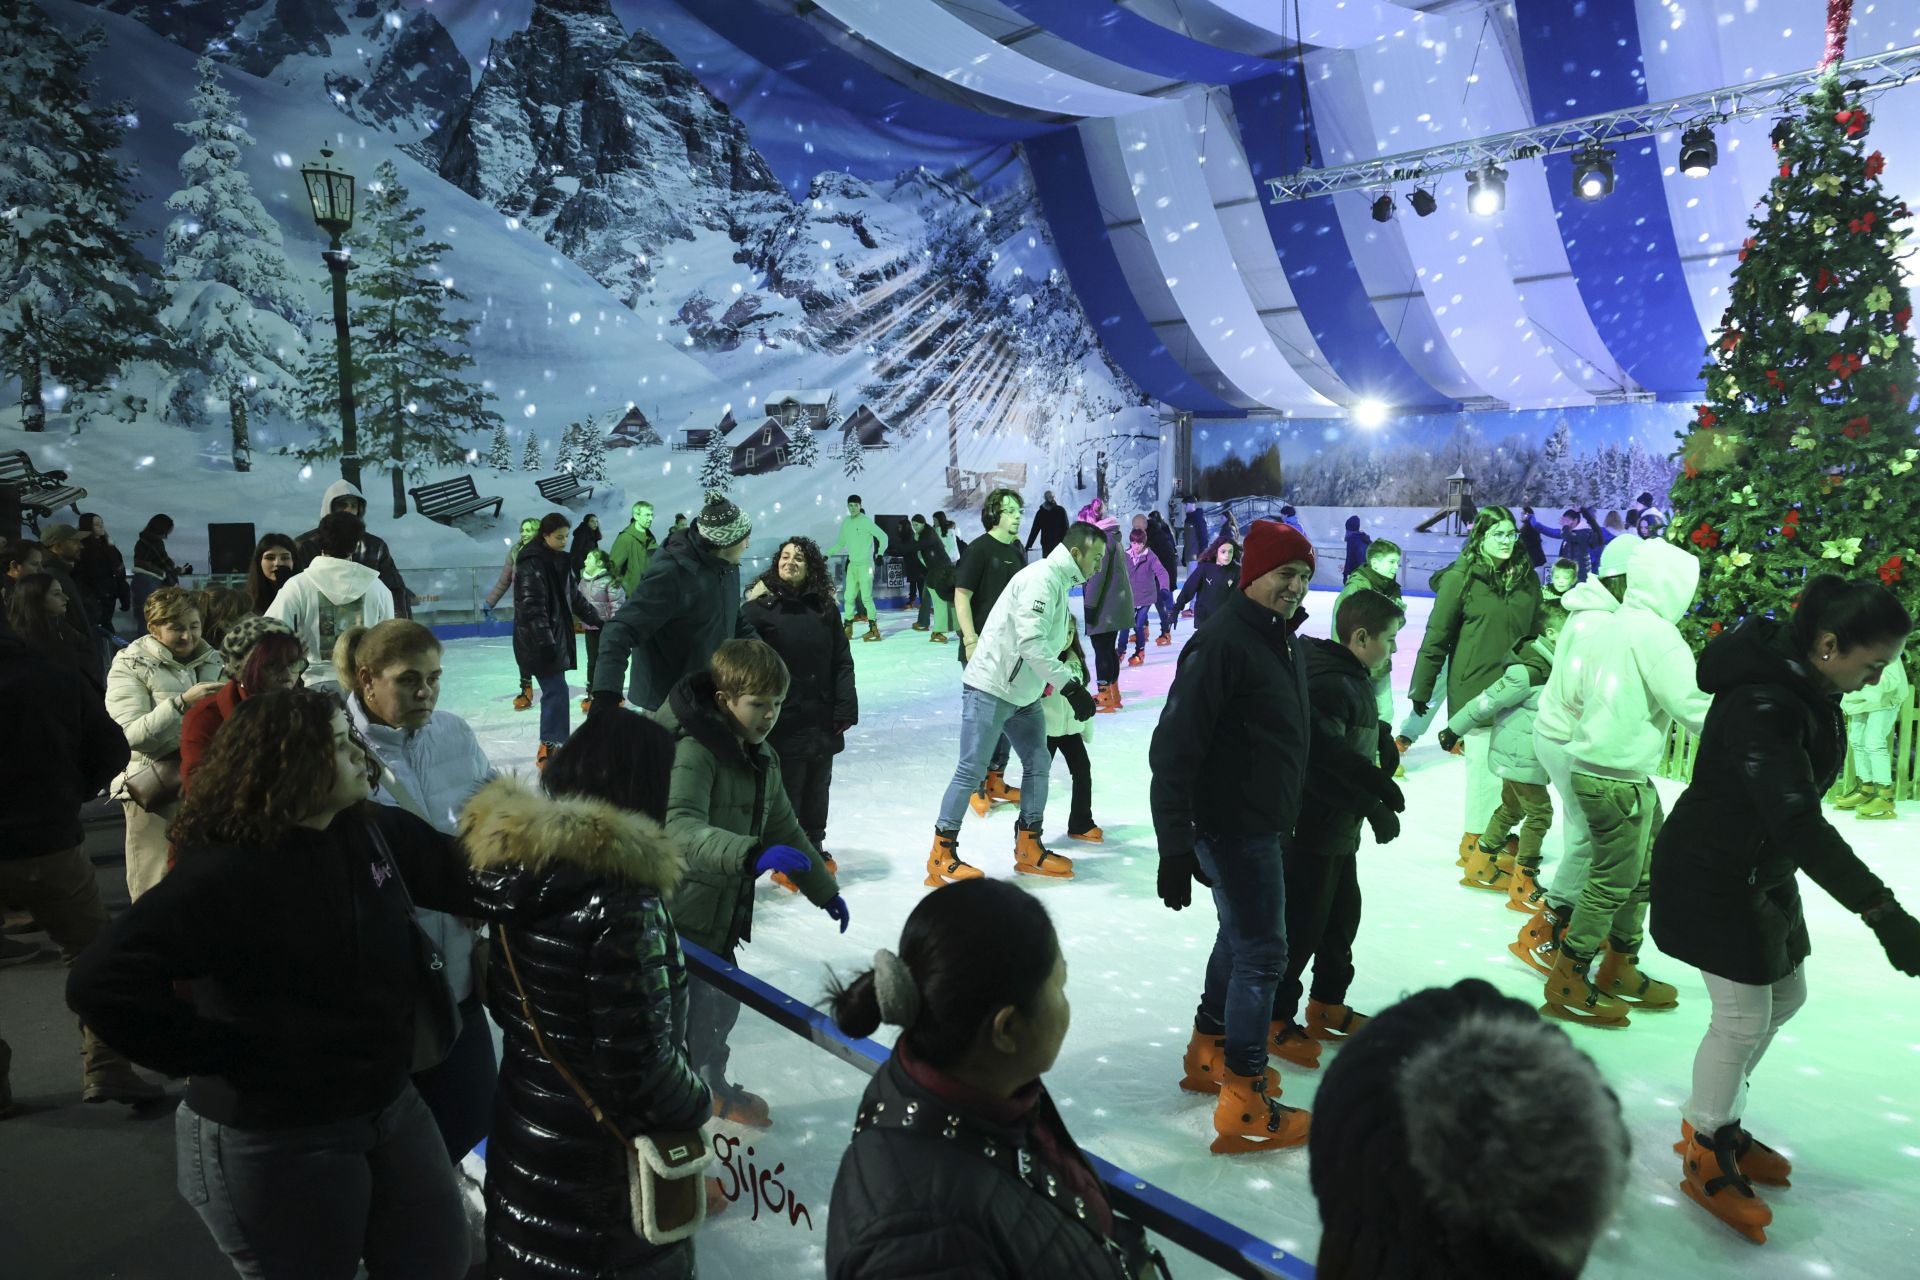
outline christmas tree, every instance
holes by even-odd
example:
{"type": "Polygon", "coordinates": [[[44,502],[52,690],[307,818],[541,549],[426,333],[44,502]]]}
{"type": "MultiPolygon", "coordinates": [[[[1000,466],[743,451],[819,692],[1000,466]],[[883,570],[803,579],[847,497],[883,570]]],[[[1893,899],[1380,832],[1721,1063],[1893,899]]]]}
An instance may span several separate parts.
{"type": "Polygon", "coordinates": [[[1822,572],[1876,576],[1900,594],[1910,611],[1920,606],[1913,565],[1920,507],[1913,401],[1917,372],[1909,326],[1912,310],[1899,259],[1907,207],[1882,187],[1883,155],[1865,152],[1871,117],[1830,73],[1806,96],[1804,115],[1780,122],[1773,134],[1779,169],[1739,255],[1722,328],[1704,372],[1707,393],[1681,446],[1682,476],[1674,483],[1671,538],[1682,540],[1702,558],[1702,586],[1693,611],[1681,625],[1696,646],[1751,614],[1787,616],[1808,578],[1822,572]]]}
{"type": "Polygon", "coordinates": [[[580,423],[576,421],[568,424],[563,433],[561,442],[555,458],[554,468],[557,473],[567,474],[577,471],[579,460],[582,428],[580,423]]]}
{"type": "Polygon", "coordinates": [[[863,473],[865,448],[856,431],[848,431],[843,438],[843,445],[836,455],[845,476],[849,480],[857,479],[863,473]]]}
{"type": "Polygon", "coordinates": [[[197,63],[198,83],[188,102],[193,117],[173,127],[192,139],[179,164],[183,186],[165,201],[175,214],[164,235],[165,270],[170,298],[161,316],[183,348],[198,354],[199,362],[180,371],[170,401],[170,416],[197,423],[205,402],[224,403],[229,419],[235,471],[250,471],[249,414],[259,411],[294,412],[304,340],[295,324],[301,317],[298,286],[285,258],[279,226],[261,205],[241,164],[242,150],[254,141],[240,124],[234,96],[220,85],[220,64],[205,56],[197,63]]]}
{"type": "MultiPolygon", "coordinates": [[[[367,457],[386,457],[392,480],[395,519],[405,515],[405,475],[432,464],[464,462],[468,454],[467,434],[492,430],[501,419],[491,406],[495,394],[473,378],[468,323],[451,312],[451,304],[465,300],[439,267],[450,245],[426,239],[422,209],[414,205],[390,160],[379,165],[364,198],[354,234],[355,266],[352,277],[353,368],[360,447],[367,457]]],[[[337,376],[332,342],[316,342],[310,346],[305,382],[305,409],[314,423],[338,423],[337,376]]],[[[336,456],[341,451],[335,427],[320,427],[320,441],[299,451],[307,459],[336,456]]]]}
{"type": "Polygon", "coordinates": [[[788,465],[811,467],[817,462],[819,455],[819,446],[814,430],[803,421],[795,426],[788,453],[788,465]]]}
{"type": "Polygon", "coordinates": [[[534,474],[542,469],[542,453],[540,443],[536,433],[528,431],[522,456],[521,471],[534,474]]]}
{"type": "Polygon", "coordinates": [[[502,420],[495,427],[486,460],[488,466],[496,472],[509,472],[513,469],[511,445],[505,424],[502,420]]]}
{"type": "Polygon", "coordinates": [[[593,415],[589,415],[582,424],[578,463],[576,469],[579,479],[584,483],[596,485],[608,483],[608,476],[606,466],[606,442],[593,415]]]}
{"type": "Polygon", "coordinates": [[[727,442],[727,433],[717,427],[710,436],[699,475],[700,487],[705,491],[726,494],[731,492],[734,477],[732,469],[732,451],[727,442]]]}
{"type": "Polygon", "coordinates": [[[148,289],[157,267],[136,248],[130,166],[118,157],[129,111],[92,103],[86,63],[105,38],[97,27],[71,39],[38,6],[18,0],[0,0],[0,83],[6,86],[0,128],[0,185],[0,212],[13,246],[0,265],[0,376],[19,381],[23,429],[44,431],[47,404],[110,387],[124,364],[140,358],[177,362],[148,289]]]}

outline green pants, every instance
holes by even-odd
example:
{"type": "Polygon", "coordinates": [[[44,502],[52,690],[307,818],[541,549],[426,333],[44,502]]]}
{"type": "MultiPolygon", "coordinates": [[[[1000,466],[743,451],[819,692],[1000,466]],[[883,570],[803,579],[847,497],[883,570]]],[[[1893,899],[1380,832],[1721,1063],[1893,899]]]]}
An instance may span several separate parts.
{"type": "Polygon", "coordinates": [[[1610,938],[1618,951],[1636,953],[1643,938],[1649,890],[1650,850],[1664,820],[1658,795],[1649,781],[1632,782],[1577,772],[1572,773],[1572,792],[1590,831],[1592,857],[1586,880],[1579,893],[1563,945],[1573,956],[1590,957],[1610,938]]]}
{"type": "Polygon", "coordinates": [[[1493,812],[1481,841],[1481,848],[1491,852],[1500,851],[1516,826],[1520,827],[1516,861],[1518,865],[1537,869],[1541,865],[1543,841],[1552,824],[1553,808],[1548,786],[1503,778],[1500,806],[1493,812]]]}
{"type": "Polygon", "coordinates": [[[850,620],[857,614],[863,613],[865,617],[876,622],[878,614],[874,604],[872,587],[873,577],[873,567],[871,562],[863,563],[850,559],[846,572],[843,595],[843,621],[850,620]]]}

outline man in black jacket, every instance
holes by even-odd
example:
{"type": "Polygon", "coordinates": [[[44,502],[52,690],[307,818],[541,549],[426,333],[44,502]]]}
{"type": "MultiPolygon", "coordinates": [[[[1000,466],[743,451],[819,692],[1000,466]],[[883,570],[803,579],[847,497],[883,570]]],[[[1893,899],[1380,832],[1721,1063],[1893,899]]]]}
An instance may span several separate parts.
{"type": "Polygon", "coordinates": [[[1035,513],[1025,548],[1030,550],[1036,538],[1040,541],[1043,559],[1064,539],[1069,523],[1067,511],[1056,502],[1052,490],[1044,491],[1043,502],[1035,513]]]}
{"type": "Polygon", "coordinates": [[[1277,1072],[1268,1066],[1271,1011],[1286,957],[1282,855],[1298,815],[1308,759],[1310,719],[1306,660],[1291,634],[1314,573],[1314,548],[1304,535],[1277,521],[1260,520],[1247,532],[1238,590],[1184,649],[1150,748],[1150,800],[1160,856],[1157,891],[1173,911],[1190,905],[1194,878],[1211,887],[1220,922],[1185,1063],[1184,1089],[1220,1093],[1214,1116],[1216,1154],[1302,1145],[1308,1137],[1308,1113],[1279,1104],[1277,1072]]]}
{"type": "Polygon", "coordinates": [[[739,569],[751,532],[751,519],[721,493],[711,493],[690,531],[670,538],[653,557],[636,590],[602,630],[592,692],[594,710],[620,705],[622,685],[627,685],[627,699],[640,709],[654,711],[678,681],[694,671],[705,671],[714,651],[728,638],[755,639],[755,631],[740,615],[741,591],[739,569]],[[626,676],[630,654],[634,658],[631,682],[626,676]]]}
{"type": "MultiPolygon", "coordinates": [[[[365,527],[351,558],[355,562],[375,570],[393,597],[395,617],[410,619],[414,600],[399,571],[387,543],[365,527]]],[[[351,514],[364,522],[367,509],[365,498],[357,487],[343,479],[330,485],[323,495],[321,517],[339,513],[351,514]]],[[[317,526],[295,539],[296,569],[303,572],[321,553],[322,530],[317,526]]]]}
{"type": "MultiPolygon", "coordinates": [[[[79,808],[127,766],[130,757],[126,739],[95,691],[76,673],[53,666],[12,637],[0,636],[0,720],[15,731],[0,736],[0,775],[8,778],[10,799],[0,810],[0,897],[25,907],[69,959],[83,951],[109,924],[85,847],[79,808]]],[[[160,1097],[162,1089],[138,1075],[127,1060],[83,1027],[84,1100],[139,1103],[160,1097]]],[[[4,1070],[0,1069],[0,1112],[11,1103],[4,1070]]],[[[0,1040],[0,1068],[11,1056],[0,1040]]]]}

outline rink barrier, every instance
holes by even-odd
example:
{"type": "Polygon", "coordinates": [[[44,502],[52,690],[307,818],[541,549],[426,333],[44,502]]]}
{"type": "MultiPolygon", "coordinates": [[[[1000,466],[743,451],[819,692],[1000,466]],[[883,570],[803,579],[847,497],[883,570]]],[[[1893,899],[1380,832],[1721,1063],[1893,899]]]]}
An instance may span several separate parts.
{"type": "MultiPolygon", "coordinates": [[[[1308,1262],[1084,1149],[1083,1153],[1104,1185],[1113,1208],[1162,1238],[1232,1276],[1258,1280],[1312,1280],[1316,1272],[1308,1262]]],[[[828,1015],[682,937],[681,944],[691,972],[775,1024],[809,1041],[864,1073],[871,1076],[884,1064],[892,1051],[872,1039],[850,1037],[841,1032],[828,1015]]]]}
{"type": "MultiPolygon", "coordinates": [[[[1920,688],[1915,688],[1897,712],[1890,750],[1895,800],[1920,800],[1920,688]]],[[[1672,728],[1657,772],[1659,776],[1684,782],[1689,781],[1698,749],[1698,738],[1676,723],[1672,728]]],[[[1858,780],[1850,747],[1846,761],[1828,798],[1836,797],[1850,791],[1858,780]]]]}

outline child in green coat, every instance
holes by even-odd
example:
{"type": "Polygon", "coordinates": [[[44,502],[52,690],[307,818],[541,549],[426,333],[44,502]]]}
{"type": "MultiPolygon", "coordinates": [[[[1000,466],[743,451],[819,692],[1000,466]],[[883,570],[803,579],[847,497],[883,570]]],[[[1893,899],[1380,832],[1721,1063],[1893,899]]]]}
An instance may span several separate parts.
{"type": "MultiPolygon", "coordinates": [[[[834,878],[796,820],[781,782],[779,758],[765,740],[777,722],[790,679],[784,660],[764,641],[736,639],[721,643],[705,670],[683,677],[652,717],[677,738],[666,818],[667,833],[683,848],[687,869],[670,902],[681,936],[734,964],[738,945],[751,938],[754,879],[768,872],[784,873],[807,899],[846,929],[849,915],[834,878]]],[[[690,988],[688,1046],[691,1062],[713,1090],[715,1116],[762,1128],[771,1123],[766,1100],[725,1080],[729,1035],[740,1009],[737,1002],[696,977],[690,988]]]]}

